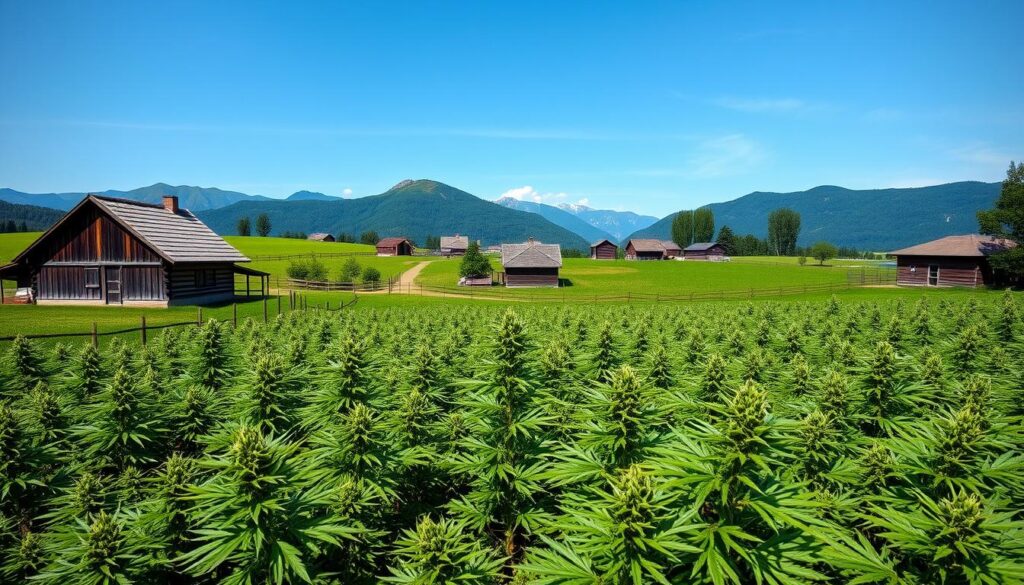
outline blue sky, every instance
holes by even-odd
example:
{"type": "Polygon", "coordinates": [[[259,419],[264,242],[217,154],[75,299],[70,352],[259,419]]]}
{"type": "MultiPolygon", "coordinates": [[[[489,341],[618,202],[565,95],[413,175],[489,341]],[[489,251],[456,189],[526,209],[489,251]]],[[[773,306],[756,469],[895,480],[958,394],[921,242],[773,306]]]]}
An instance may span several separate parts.
{"type": "Polygon", "coordinates": [[[1022,72],[1024,2],[740,3],[712,2],[407,2],[30,2],[0,0],[0,185],[31,192],[127,189],[159,182],[212,186],[277,197],[304,188],[347,197],[377,194],[404,178],[434,178],[492,200],[507,191],[524,198],[660,214],[735,197],[754,190],[792,191],[830,183],[856,188],[926,185],[962,179],[1000,181],[1010,160],[1024,159],[1024,76],[1022,72]]]}

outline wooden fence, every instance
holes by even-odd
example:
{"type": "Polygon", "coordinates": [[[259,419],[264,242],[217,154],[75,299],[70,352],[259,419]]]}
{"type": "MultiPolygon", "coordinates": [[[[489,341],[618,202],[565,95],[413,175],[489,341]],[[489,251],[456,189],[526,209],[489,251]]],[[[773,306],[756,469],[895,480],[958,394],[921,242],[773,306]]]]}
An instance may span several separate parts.
{"type": "Polygon", "coordinates": [[[389,284],[380,282],[368,283],[339,282],[319,281],[311,281],[295,279],[288,279],[288,283],[292,288],[325,292],[372,292],[387,289],[389,284]]]}
{"type": "MultiPolygon", "coordinates": [[[[149,332],[166,328],[186,326],[202,326],[204,321],[203,314],[203,307],[197,307],[196,316],[194,320],[157,324],[148,324],[145,315],[140,316],[139,326],[125,328],[109,331],[99,331],[97,322],[93,321],[91,331],[85,332],[66,332],[41,334],[23,333],[16,336],[6,336],[0,337],[0,342],[8,342],[20,337],[31,339],[48,339],[68,337],[90,337],[93,345],[98,345],[100,337],[138,333],[142,344],[147,345],[149,332]]],[[[325,302],[323,306],[315,304],[310,305],[305,295],[290,290],[287,296],[289,311],[302,311],[315,310],[340,311],[350,307],[358,302],[358,296],[347,302],[339,302],[337,307],[331,307],[329,301],[325,302]]],[[[271,297],[265,296],[262,303],[262,319],[265,324],[269,321],[270,314],[269,305],[271,297]]],[[[235,328],[238,324],[237,303],[232,303],[232,317],[230,321],[235,328]]],[[[276,315],[282,314],[282,295],[276,295],[276,315]]]]}

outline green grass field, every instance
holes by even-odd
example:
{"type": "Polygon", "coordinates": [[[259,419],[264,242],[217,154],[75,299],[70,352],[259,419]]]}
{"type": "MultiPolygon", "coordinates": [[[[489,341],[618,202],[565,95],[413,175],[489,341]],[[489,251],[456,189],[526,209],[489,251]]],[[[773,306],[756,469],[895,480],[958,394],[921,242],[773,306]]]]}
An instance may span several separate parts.
{"type": "MultiPolygon", "coordinates": [[[[492,304],[528,300],[558,302],[578,302],[631,293],[678,295],[755,290],[755,301],[784,300],[788,301],[819,300],[834,294],[852,300],[909,299],[991,294],[987,291],[890,288],[858,288],[793,294],[792,288],[827,284],[844,285],[847,281],[847,273],[871,262],[853,260],[831,266],[798,266],[793,258],[741,258],[729,263],[599,261],[566,258],[561,276],[571,285],[558,289],[473,289],[474,294],[496,296],[507,300],[451,298],[393,294],[359,295],[359,301],[352,309],[358,311],[406,306],[428,307],[453,303],[492,304]],[[784,296],[773,296],[771,290],[788,289],[784,296]]],[[[141,315],[146,315],[148,324],[155,325],[194,320],[197,315],[196,307],[148,308],[118,308],[75,306],[7,306],[0,306],[0,336],[90,331],[94,321],[100,332],[138,326],[141,315]]],[[[255,261],[249,266],[272,273],[272,287],[285,282],[288,260],[258,260],[261,255],[323,254],[372,251],[372,246],[314,242],[281,238],[227,237],[229,242],[255,261]]],[[[459,261],[455,259],[355,256],[361,265],[377,267],[386,279],[420,262],[430,261],[415,281],[425,286],[454,288],[458,278],[459,261]]],[[[0,234],[0,261],[9,261],[39,234],[0,234]]],[[[350,293],[310,293],[305,294],[310,306],[337,306],[354,298],[350,293]]],[[[262,318],[262,301],[251,301],[238,304],[239,318],[262,318]]],[[[232,314],[231,305],[204,307],[204,317],[228,320],[232,314]]],[[[340,267],[344,257],[322,257],[333,275],[340,267]]],[[[270,298],[269,315],[276,315],[277,300],[270,298]]],[[[501,269],[496,258],[491,258],[495,270],[501,269]]]]}
{"type": "MultiPolygon", "coordinates": [[[[842,267],[799,266],[795,264],[748,262],[715,263],[709,262],[674,262],[596,261],[588,259],[565,259],[561,273],[568,286],[558,289],[500,289],[494,293],[534,297],[609,296],[623,294],[627,292],[668,295],[708,293],[718,291],[739,291],[772,289],[830,284],[843,284],[847,282],[847,269],[842,267]]],[[[454,287],[458,280],[458,261],[437,261],[423,269],[415,282],[425,286],[454,287]]],[[[501,270],[497,260],[491,259],[495,271],[501,270]]]]}

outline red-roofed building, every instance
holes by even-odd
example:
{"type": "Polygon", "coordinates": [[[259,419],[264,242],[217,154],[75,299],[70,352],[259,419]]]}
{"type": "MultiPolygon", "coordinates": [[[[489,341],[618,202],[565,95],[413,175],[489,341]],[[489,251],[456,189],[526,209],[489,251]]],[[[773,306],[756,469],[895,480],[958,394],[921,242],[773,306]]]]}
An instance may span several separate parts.
{"type": "Polygon", "coordinates": [[[412,242],[408,238],[402,237],[389,237],[379,240],[376,246],[376,252],[378,256],[400,256],[404,255],[408,256],[412,254],[414,247],[412,242]]]}

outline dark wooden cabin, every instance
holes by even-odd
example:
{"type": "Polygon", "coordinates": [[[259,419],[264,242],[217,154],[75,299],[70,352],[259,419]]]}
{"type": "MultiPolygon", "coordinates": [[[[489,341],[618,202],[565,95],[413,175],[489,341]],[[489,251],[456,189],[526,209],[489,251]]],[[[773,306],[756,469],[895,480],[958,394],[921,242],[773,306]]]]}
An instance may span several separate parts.
{"type": "Polygon", "coordinates": [[[632,239],[627,242],[625,254],[626,260],[664,260],[674,258],[681,255],[681,250],[679,246],[673,242],[654,239],[632,239]]]}
{"type": "Polygon", "coordinates": [[[469,246],[469,240],[468,236],[461,236],[457,234],[453,236],[442,236],[440,239],[440,253],[444,256],[464,256],[469,246]]]}
{"type": "Polygon", "coordinates": [[[714,242],[704,242],[702,243],[695,243],[683,249],[683,258],[687,260],[713,261],[725,259],[725,250],[723,246],[714,242]]]}
{"type": "Polygon", "coordinates": [[[602,240],[594,243],[590,246],[590,255],[591,259],[600,260],[615,260],[617,256],[618,246],[614,243],[607,239],[602,240]]]}
{"type": "Polygon", "coordinates": [[[502,266],[504,270],[503,281],[506,287],[557,287],[559,283],[559,270],[562,265],[560,246],[556,244],[545,244],[531,240],[522,244],[502,244],[501,249],[502,266]]]}
{"type": "Polygon", "coordinates": [[[376,252],[378,256],[407,256],[412,255],[414,247],[412,243],[408,238],[400,237],[390,237],[379,240],[376,246],[376,252]]]}
{"type": "Polygon", "coordinates": [[[897,258],[897,285],[949,287],[950,286],[973,287],[995,284],[998,279],[988,262],[987,256],[1017,246],[1013,241],[975,234],[950,236],[888,253],[897,258]]]}
{"type": "Polygon", "coordinates": [[[335,242],[336,238],[332,234],[326,233],[312,233],[307,236],[307,239],[311,241],[330,242],[335,242]]]}
{"type": "Polygon", "coordinates": [[[234,274],[259,277],[261,294],[268,274],[234,265],[249,260],[212,231],[187,210],[179,208],[177,197],[164,197],[162,206],[89,194],[9,264],[0,268],[0,277],[17,281],[18,287],[31,289],[33,298],[39,303],[123,305],[127,304],[168,305],[220,302],[234,297],[234,274]]]}

